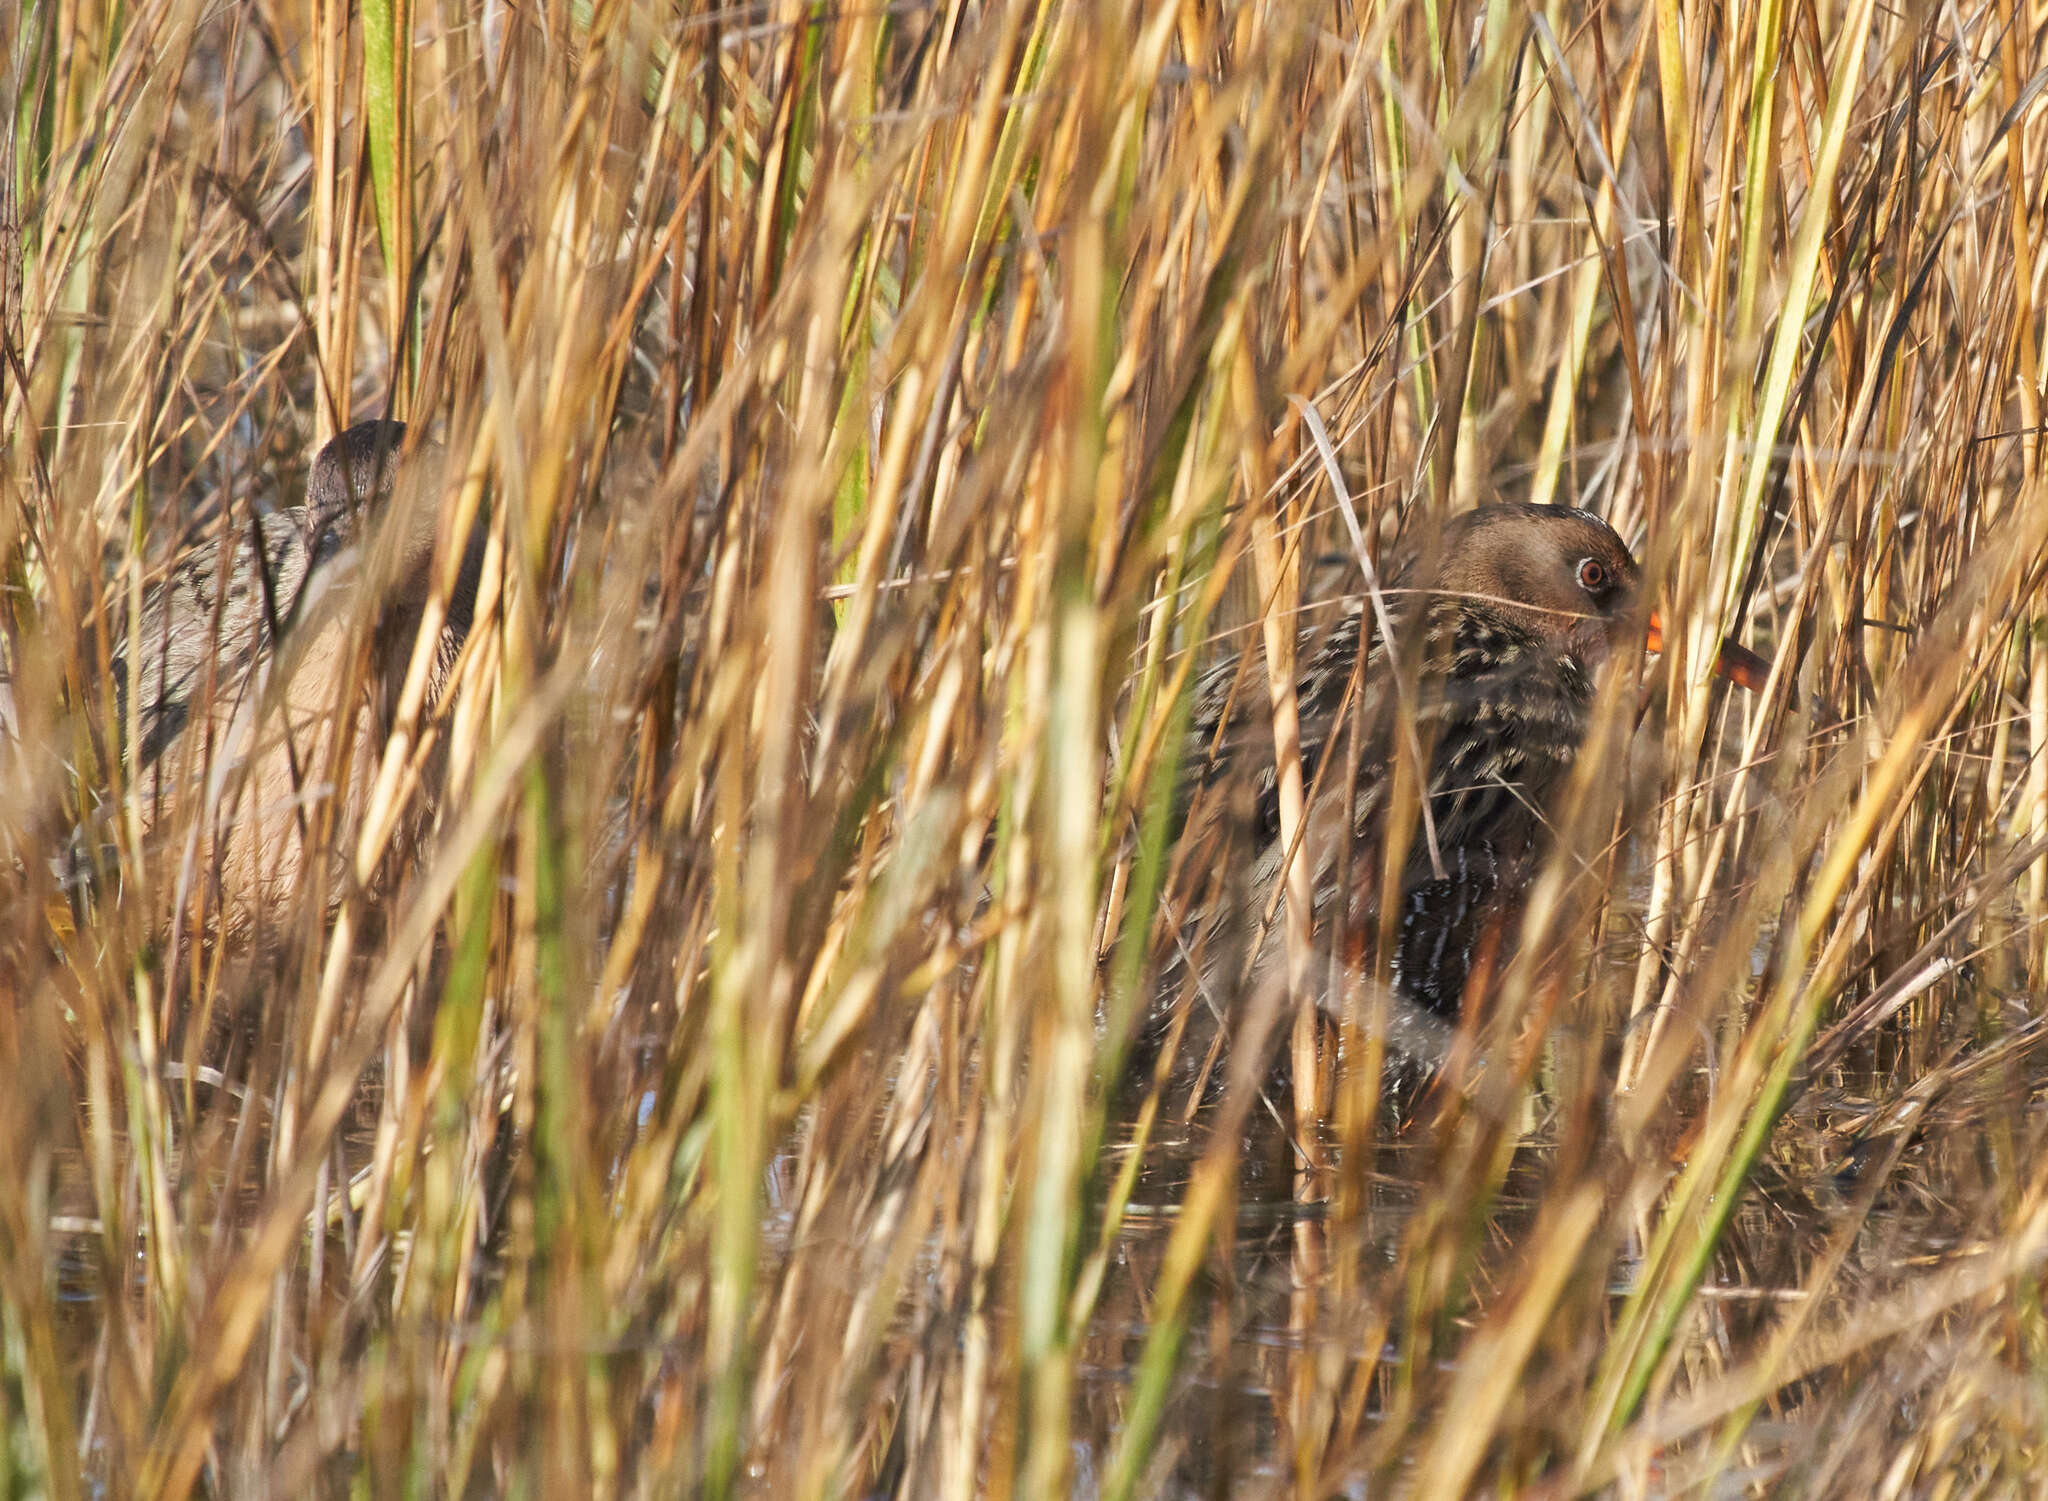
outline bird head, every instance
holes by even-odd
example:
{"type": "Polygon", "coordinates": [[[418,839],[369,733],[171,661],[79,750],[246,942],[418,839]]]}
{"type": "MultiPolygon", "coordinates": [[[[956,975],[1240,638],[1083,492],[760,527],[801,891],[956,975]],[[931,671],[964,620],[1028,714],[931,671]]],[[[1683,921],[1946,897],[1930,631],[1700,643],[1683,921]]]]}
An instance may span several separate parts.
{"type": "Polygon", "coordinates": [[[310,472],[301,520],[309,546],[315,551],[353,539],[391,495],[407,426],[401,422],[371,420],[354,425],[336,436],[318,453],[310,472]]]}
{"type": "MultiPolygon", "coordinates": [[[[1432,620],[1446,625],[1461,659],[1467,642],[1492,643],[1492,655],[1538,653],[1590,678],[1611,655],[1662,648],[1660,621],[1642,607],[1640,569],[1624,542],[1606,522],[1590,512],[1570,507],[1504,503],[1475,508],[1450,521],[1416,571],[1432,620]]],[[[1746,688],[1761,688],[1768,675],[1768,663],[1731,641],[1723,643],[1716,671],[1746,688]]]]}
{"type": "MultiPolygon", "coordinates": [[[[406,423],[372,420],[348,428],[322,448],[309,473],[301,523],[310,553],[318,560],[363,543],[357,555],[368,564],[374,594],[402,616],[416,617],[425,597],[441,514],[445,456],[440,444],[416,439],[408,447],[406,423]]],[[[483,543],[483,526],[478,522],[465,542],[463,574],[450,607],[465,623],[483,543]]]]}

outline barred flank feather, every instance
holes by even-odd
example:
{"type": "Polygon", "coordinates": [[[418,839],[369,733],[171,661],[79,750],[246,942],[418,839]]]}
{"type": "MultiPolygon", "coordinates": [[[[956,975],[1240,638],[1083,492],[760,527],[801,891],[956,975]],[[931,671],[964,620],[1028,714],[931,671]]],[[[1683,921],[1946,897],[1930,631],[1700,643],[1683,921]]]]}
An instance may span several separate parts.
{"type": "MultiPolygon", "coordinates": [[[[1411,548],[1391,572],[1385,602],[1397,647],[1417,652],[1420,673],[1413,719],[1429,764],[1426,829],[1409,830],[1391,966],[1398,997],[1425,1035],[1458,1015],[1483,947],[1504,945],[1544,846],[1545,820],[1584,739],[1596,672],[1617,645],[1640,638],[1637,565],[1618,535],[1590,513],[1556,507],[1494,504],[1451,521],[1432,549],[1411,548]]],[[[1303,631],[1297,692],[1305,777],[1311,791],[1303,842],[1312,864],[1317,942],[1330,946],[1340,913],[1353,945],[1377,932],[1380,896],[1374,885],[1385,838],[1386,772],[1401,714],[1384,643],[1373,633],[1359,662],[1367,607],[1352,603],[1334,626],[1303,631]],[[1358,748],[1345,721],[1353,696],[1358,699],[1358,748]],[[1344,902],[1338,882],[1347,865],[1354,890],[1344,902]],[[1340,746],[1356,769],[1330,759],[1340,746]],[[1342,830],[1353,844],[1345,861],[1342,830]]],[[[1218,900],[1189,902],[1204,933],[1202,987],[1214,998],[1233,994],[1241,977],[1218,967],[1252,949],[1256,965],[1279,962],[1279,924],[1259,925],[1273,901],[1283,861],[1267,689],[1236,653],[1211,666],[1197,685],[1188,767],[1189,829],[1232,816],[1218,790],[1236,781],[1253,793],[1233,832],[1251,876],[1218,900]]],[[[1161,987],[1168,994],[1183,977],[1177,964],[1161,987]]]]}

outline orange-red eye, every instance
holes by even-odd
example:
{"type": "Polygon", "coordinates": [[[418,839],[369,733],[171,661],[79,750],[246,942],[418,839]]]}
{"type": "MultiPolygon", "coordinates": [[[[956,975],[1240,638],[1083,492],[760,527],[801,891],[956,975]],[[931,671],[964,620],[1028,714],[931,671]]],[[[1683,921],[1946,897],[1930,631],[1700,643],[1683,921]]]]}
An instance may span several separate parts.
{"type": "Polygon", "coordinates": [[[1606,590],[1612,581],[1610,570],[1598,559],[1586,557],[1578,566],[1578,581],[1584,590],[1596,595],[1606,590]]]}

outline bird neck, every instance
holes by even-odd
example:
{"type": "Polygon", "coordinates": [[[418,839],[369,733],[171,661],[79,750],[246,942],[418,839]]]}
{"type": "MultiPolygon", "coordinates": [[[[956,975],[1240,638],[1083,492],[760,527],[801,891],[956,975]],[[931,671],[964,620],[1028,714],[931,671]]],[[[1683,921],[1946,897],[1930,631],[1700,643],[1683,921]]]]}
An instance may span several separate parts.
{"type": "Polygon", "coordinates": [[[1501,689],[1509,702],[1532,694],[1559,699],[1575,711],[1582,711],[1591,703],[1594,676],[1570,643],[1552,639],[1496,616],[1467,609],[1459,611],[1451,635],[1448,660],[1441,663],[1445,677],[1456,684],[1486,684],[1501,689]]]}
{"type": "Polygon", "coordinates": [[[1444,845],[1480,842],[1509,858],[1536,839],[1544,808],[1569,771],[1583,738],[1592,694],[1591,675],[1567,643],[1470,610],[1461,612],[1446,651],[1438,660],[1435,746],[1431,757],[1430,800],[1444,845]]]}

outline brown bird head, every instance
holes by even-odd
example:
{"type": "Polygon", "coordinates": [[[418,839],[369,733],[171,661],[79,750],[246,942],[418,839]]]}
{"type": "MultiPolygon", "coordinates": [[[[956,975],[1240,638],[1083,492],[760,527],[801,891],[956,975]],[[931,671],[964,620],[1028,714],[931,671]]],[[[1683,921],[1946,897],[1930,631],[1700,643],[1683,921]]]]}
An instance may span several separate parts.
{"type": "MultiPolygon", "coordinates": [[[[430,567],[441,517],[446,454],[438,444],[416,440],[408,446],[405,423],[368,420],[340,433],[319,452],[309,474],[302,523],[309,549],[320,560],[362,541],[369,587],[379,603],[378,654],[388,675],[401,674],[432,582],[430,567]]],[[[472,523],[449,600],[433,697],[439,698],[442,679],[471,623],[488,529],[480,516],[472,523]]]]}
{"type": "MultiPolygon", "coordinates": [[[[1512,666],[1556,670],[1569,680],[1585,685],[1615,651],[1662,650],[1660,622],[1640,608],[1640,568],[1622,540],[1606,522],[1590,512],[1568,507],[1505,503],[1477,507],[1446,524],[1433,548],[1413,559],[1405,581],[1425,597],[1433,635],[1448,635],[1453,648],[1452,676],[1472,676],[1512,666]]],[[[1749,689],[1762,688],[1769,664],[1732,641],[1722,643],[1717,672],[1749,689]]]]}
{"type": "Polygon", "coordinates": [[[1454,676],[1536,654],[1546,667],[1554,663],[1588,679],[1617,647],[1641,638],[1643,623],[1637,612],[1640,577],[1636,562],[1611,526],[1588,511],[1552,506],[1498,503],[1463,513],[1444,528],[1434,551],[1434,578],[1427,584],[1429,617],[1438,628],[1451,624],[1455,652],[1454,676]]]}
{"type": "Polygon", "coordinates": [[[372,420],[348,428],[322,448],[309,471],[306,500],[299,516],[309,549],[320,559],[358,539],[375,537],[380,526],[389,528],[386,583],[404,597],[423,589],[425,568],[431,558],[440,512],[443,454],[437,444],[416,441],[411,450],[406,447],[407,426],[401,422],[372,420]]]}
{"type": "Polygon", "coordinates": [[[310,541],[330,533],[353,534],[362,519],[389,497],[397,474],[399,457],[407,429],[403,422],[374,420],[361,423],[344,430],[323,447],[312,463],[301,520],[310,541]]]}

